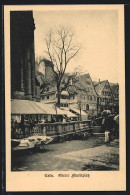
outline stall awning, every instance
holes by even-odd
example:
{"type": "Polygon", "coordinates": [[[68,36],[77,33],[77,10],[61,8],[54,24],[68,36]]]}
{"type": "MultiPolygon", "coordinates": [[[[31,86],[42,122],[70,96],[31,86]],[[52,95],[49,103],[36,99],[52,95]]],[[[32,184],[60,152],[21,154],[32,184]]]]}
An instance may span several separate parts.
{"type": "MultiPolygon", "coordinates": [[[[71,108],[70,110],[74,111],[75,113],[80,114],[80,110],[79,109],[71,108]]],[[[88,114],[81,110],[81,115],[86,116],[88,116],[88,114]]]]}
{"type": "Polygon", "coordinates": [[[54,115],[58,114],[56,115],[67,115],[67,117],[76,117],[76,115],[71,112],[67,109],[65,109],[63,110],[57,107],[56,109],[54,105],[51,105],[40,102],[37,102],[26,100],[12,100],[11,103],[11,114],[19,115],[26,114],[41,114],[54,115]]]}
{"type": "Polygon", "coordinates": [[[76,115],[72,113],[67,109],[61,109],[57,107],[53,106],[55,105],[50,104],[46,104],[42,102],[41,103],[40,101],[39,106],[45,110],[46,110],[47,114],[56,115],[56,114],[59,115],[67,115],[67,117],[78,117],[76,115]]]}
{"type": "Polygon", "coordinates": [[[46,110],[42,108],[40,108],[39,104],[41,103],[27,100],[12,100],[11,103],[11,114],[21,114],[19,115],[24,114],[47,114],[46,110]]]}
{"type": "Polygon", "coordinates": [[[63,110],[65,116],[66,114],[68,118],[69,117],[73,117],[73,118],[77,117],[77,116],[68,110],[66,109],[63,110]]]}
{"type": "Polygon", "coordinates": [[[63,115],[64,113],[62,110],[57,107],[57,108],[52,104],[46,104],[42,102],[37,103],[39,104],[39,107],[45,110],[46,110],[47,115],[48,114],[55,115],[57,114],[58,115],[63,115]]]}

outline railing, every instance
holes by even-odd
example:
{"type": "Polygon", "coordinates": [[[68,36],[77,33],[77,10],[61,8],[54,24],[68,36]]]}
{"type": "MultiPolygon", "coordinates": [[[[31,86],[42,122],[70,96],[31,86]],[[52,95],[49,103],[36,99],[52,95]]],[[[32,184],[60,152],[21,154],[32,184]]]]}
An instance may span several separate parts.
{"type": "MultiPolygon", "coordinates": [[[[25,131],[25,137],[31,136],[34,135],[39,135],[56,136],[70,134],[74,134],[80,131],[81,132],[86,131],[92,128],[92,124],[91,120],[86,120],[88,121],[81,121],[65,122],[66,123],[58,122],[53,123],[35,124],[32,128],[31,126],[26,124],[24,127],[25,131]]],[[[15,126],[15,130],[11,129],[12,134],[11,137],[12,139],[16,139],[23,138],[24,136],[23,132],[19,124],[16,124],[15,126]]]]}

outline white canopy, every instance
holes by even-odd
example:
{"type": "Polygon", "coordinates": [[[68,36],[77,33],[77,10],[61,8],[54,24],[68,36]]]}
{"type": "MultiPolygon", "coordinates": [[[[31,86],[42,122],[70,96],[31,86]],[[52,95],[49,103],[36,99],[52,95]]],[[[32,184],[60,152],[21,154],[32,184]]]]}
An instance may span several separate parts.
{"type": "Polygon", "coordinates": [[[11,114],[21,114],[19,115],[24,114],[47,114],[47,113],[45,109],[40,107],[38,102],[31,101],[27,100],[20,100],[14,99],[16,100],[12,100],[11,103],[11,114]]]}

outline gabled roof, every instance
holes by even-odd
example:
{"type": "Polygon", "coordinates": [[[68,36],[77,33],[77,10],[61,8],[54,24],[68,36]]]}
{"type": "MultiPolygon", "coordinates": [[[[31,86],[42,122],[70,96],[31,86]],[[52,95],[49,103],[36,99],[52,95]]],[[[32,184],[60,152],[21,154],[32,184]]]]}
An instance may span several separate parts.
{"type": "Polygon", "coordinates": [[[110,84],[109,84],[108,80],[105,80],[103,81],[98,82],[95,86],[95,89],[98,95],[102,95],[102,90],[103,90],[105,85],[106,85],[107,82],[109,86],[111,91],[112,92],[110,84]]]}
{"type": "Polygon", "coordinates": [[[107,81],[106,79],[105,81],[101,81],[96,84],[95,87],[96,91],[98,95],[101,95],[103,89],[107,81]]]}
{"type": "Polygon", "coordinates": [[[97,95],[97,94],[94,87],[93,83],[89,74],[90,73],[82,75],[81,75],[76,78],[77,79],[74,84],[75,85],[70,86],[68,90],[70,94],[74,94],[75,92],[75,94],[80,92],[81,94],[85,94],[87,93],[89,95],[97,95]],[[89,89],[91,88],[92,90],[89,89]]]}
{"type": "Polygon", "coordinates": [[[93,85],[95,86],[99,83],[97,81],[93,81],[93,85]]]}

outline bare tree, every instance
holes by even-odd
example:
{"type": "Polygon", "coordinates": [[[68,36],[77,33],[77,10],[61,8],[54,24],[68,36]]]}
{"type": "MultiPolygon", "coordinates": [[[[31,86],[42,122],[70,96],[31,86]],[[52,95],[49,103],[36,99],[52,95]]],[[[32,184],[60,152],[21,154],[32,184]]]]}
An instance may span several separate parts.
{"type": "Polygon", "coordinates": [[[75,42],[74,39],[74,34],[71,28],[69,27],[64,26],[60,25],[59,27],[54,29],[54,30],[49,32],[46,36],[45,42],[46,42],[47,51],[46,52],[48,55],[49,59],[54,66],[53,71],[55,76],[55,80],[57,89],[57,106],[60,107],[60,102],[61,92],[67,88],[72,80],[76,77],[77,73],[78,72],[73,72],[75,73],[71,75],[67,75],[66,79],[64,78],[67,66],[72,59],[76,57],[79,52],[80,48],[81,50],[81,45],[75,42]]]}

